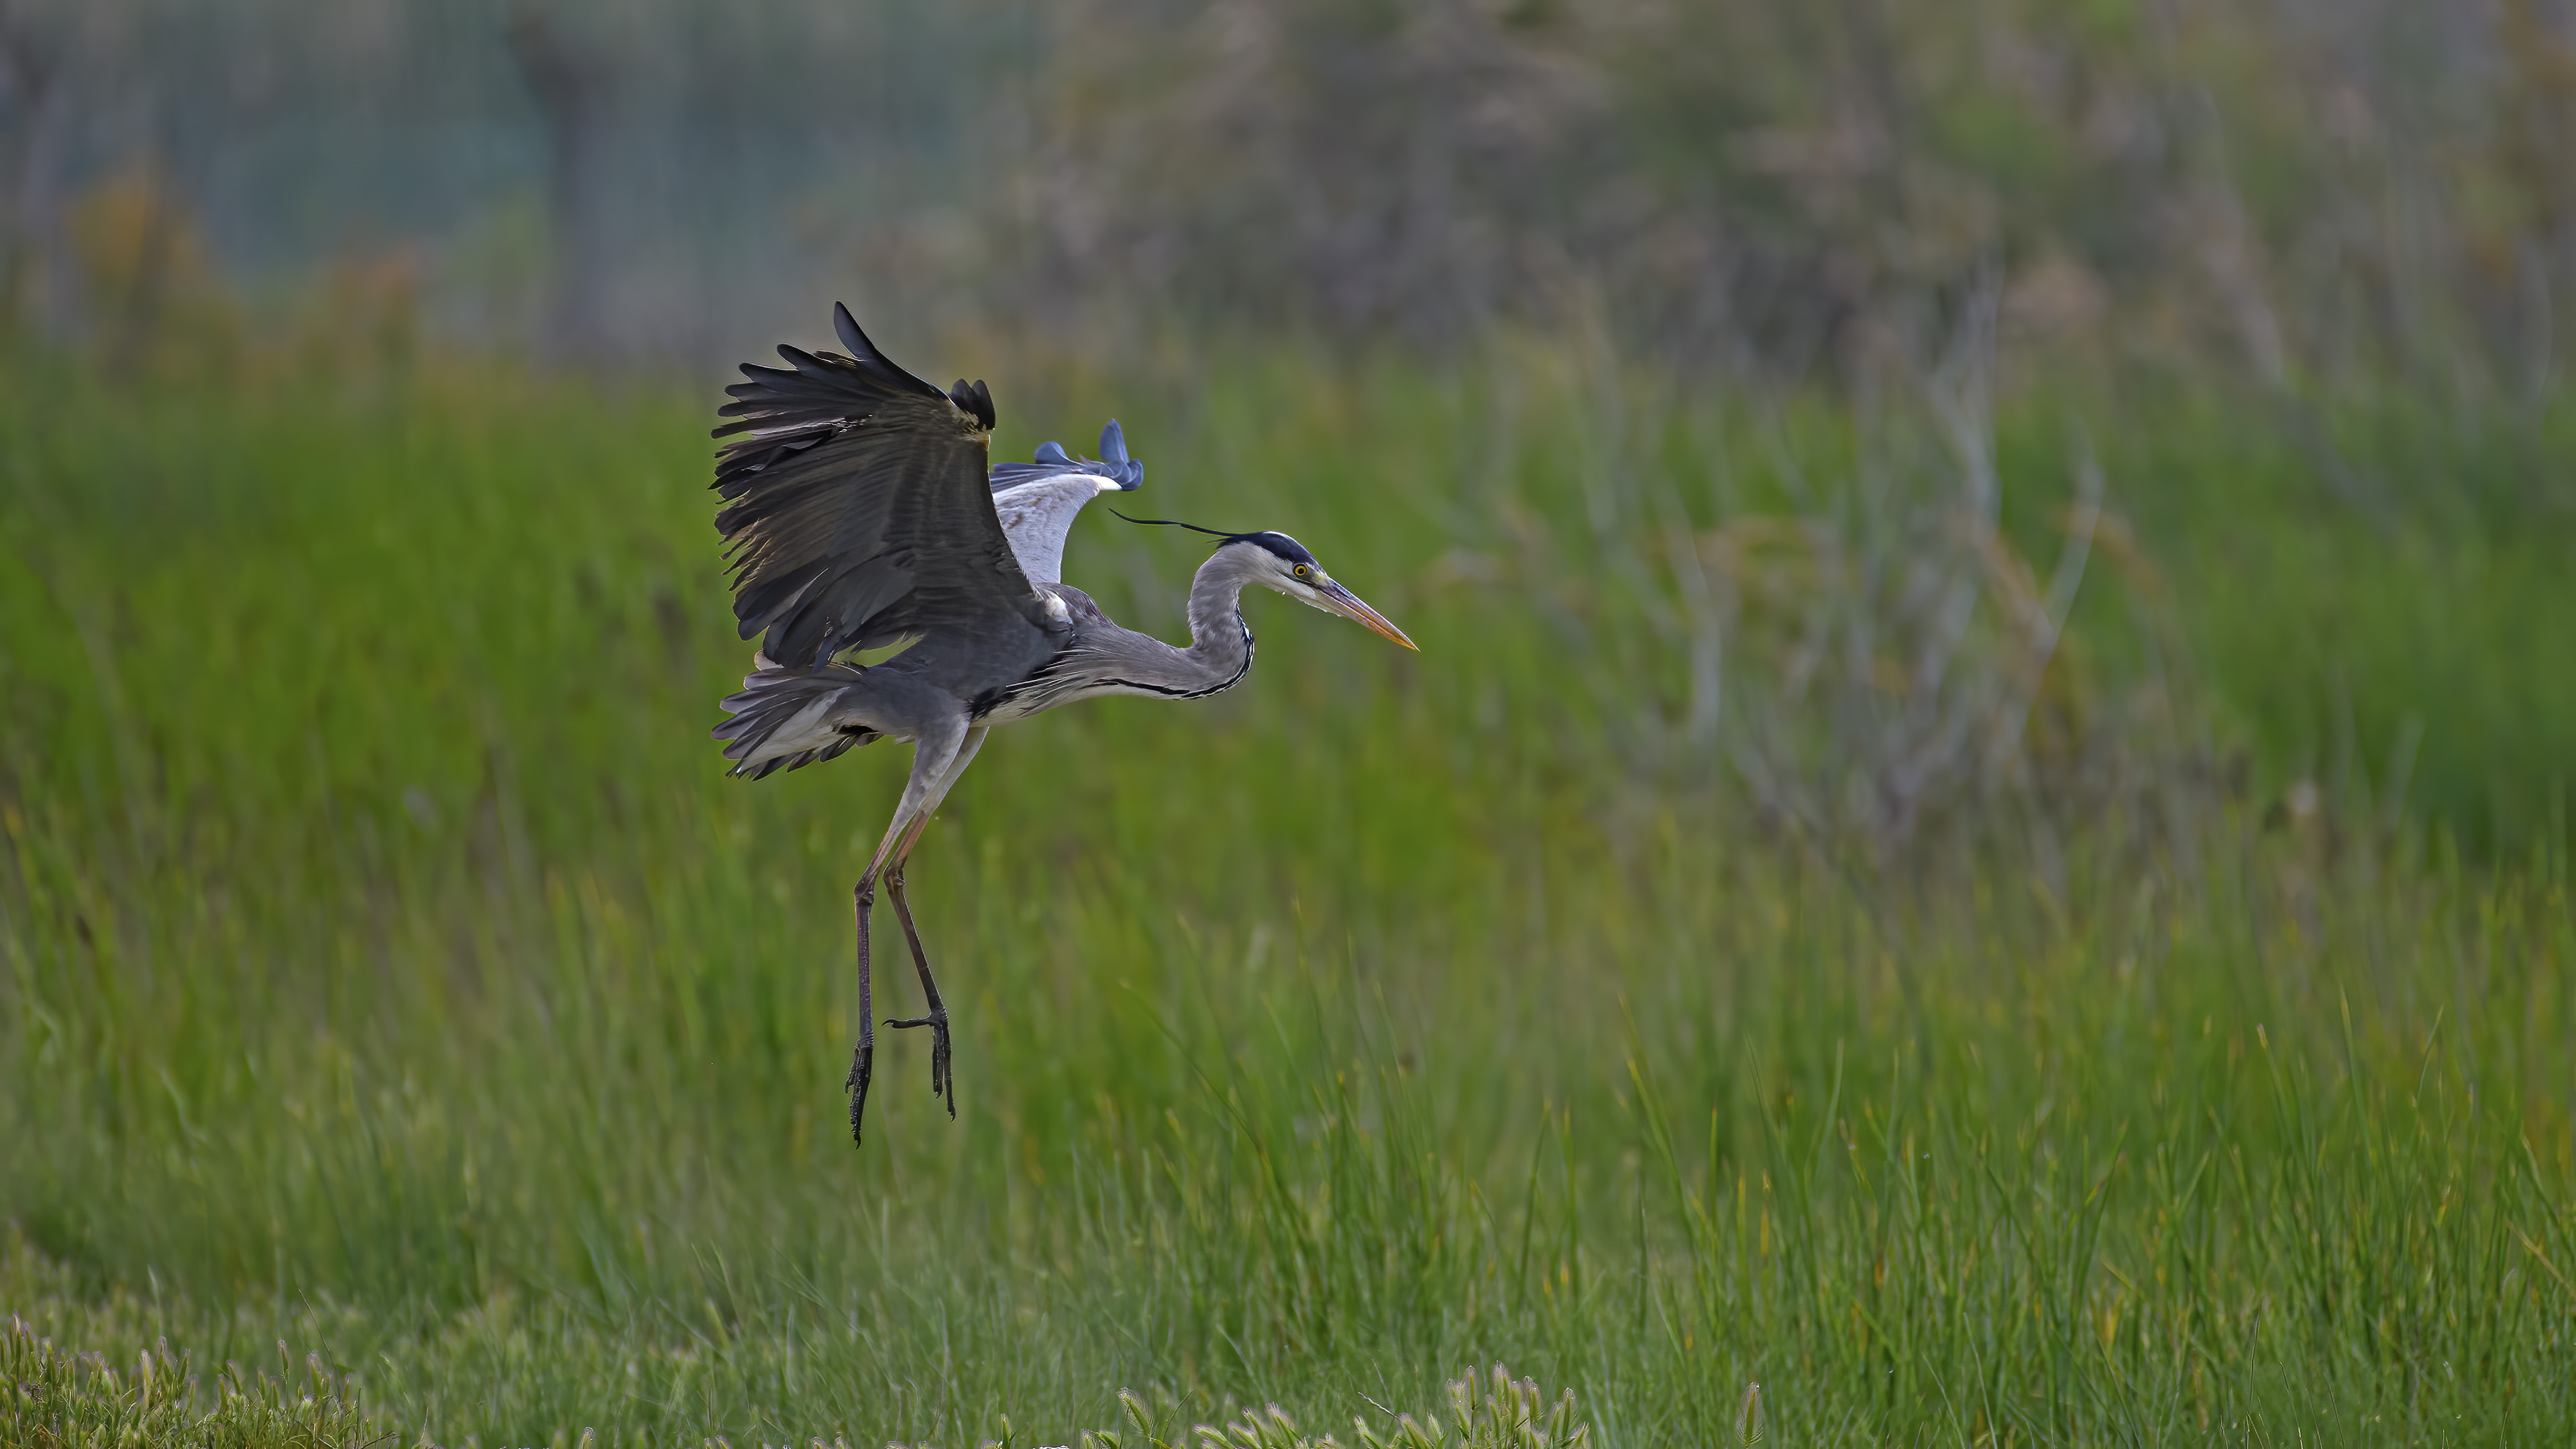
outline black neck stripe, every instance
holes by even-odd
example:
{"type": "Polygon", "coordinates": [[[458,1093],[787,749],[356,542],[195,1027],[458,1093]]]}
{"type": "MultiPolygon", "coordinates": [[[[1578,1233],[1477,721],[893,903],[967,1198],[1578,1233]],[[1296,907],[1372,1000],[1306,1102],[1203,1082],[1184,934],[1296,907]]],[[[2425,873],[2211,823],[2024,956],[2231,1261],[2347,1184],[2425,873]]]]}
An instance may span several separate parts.
{"type": "Polygon", "coordinates": [[[1251,628],[1238,616],[1238,624],[1241,629],[1246,652],[1245,659],[1233,675],[1220,683],[1197,690],[1178,690],[1121,679],[1103,680],[1102,687],[1120,687],[1140,690],[1162,697],[1179,700],[1205,698],[1232,688],[1247,676],[1255,655],[1255,642],[1251,628]]]}

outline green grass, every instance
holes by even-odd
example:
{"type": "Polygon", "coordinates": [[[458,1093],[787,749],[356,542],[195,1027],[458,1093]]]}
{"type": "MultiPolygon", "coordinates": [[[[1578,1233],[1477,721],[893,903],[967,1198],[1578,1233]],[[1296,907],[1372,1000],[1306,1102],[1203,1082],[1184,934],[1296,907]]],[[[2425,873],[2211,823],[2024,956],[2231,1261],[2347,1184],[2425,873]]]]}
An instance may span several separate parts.
{"type": "MultiPolygon", "coordinates": [[[[11,1445],[186,1445],[217,1449],[331,1449],[371,1438],[361,1411],[315,1353],[299,1365],[290,1362],[281,1341],[273,1375],[266,1364],[249,1369],[230,1361],[208,1379],[162,1340],[127,1363],[110,1365],[101,1354],[63,1349],[23,1319],[14,1318],[0,1333],[0,1373],[5,1373],[10,1398],[1,1424],[11,1445]]],[[[8,1244],[12,1294],[56,1300],[65,1286],[44,1281],[55,1274],[29,1260],[24,1243],[8,1244]]]]}
{"type": "MultiPolygon", "coordinates": [[[[1825,407],[1755,411],[1588,389],[1543,361],[1505,356],[1449,379],[1284,356],[1106,380],[1065,367],[996,382],[1009,450],[1092,434],[1114,391],[1161,515],[1289,530],[1424,644],[1418,657],[1279,602],[1253,604],[1262,661],[1245,688],[1199,707],[1111,701],[1016,726],[984,753],[916,858],[915,899],[960,1022],[960,1120],[928,1097],[923,1043],[884,1044],[866,1149],[846,1141],[847,891],[904,768],[891,748],[750,787],[723,779],[704,731],[741,665],[712,552],[703,397],[421,370],[358,382],[112,387],[21,357],[0,386],[0,954],[4,952],[0,1307],[102,1364],[312,1361],[370,1428],[443,1443],[1069,1443],[1086,1430],[1168,1439],[1274,1401],[1312,1432],[1442,1410],[1442,1383],[1494,1361],[1566,1390],[1599,1445],[1734,1442],[1756,1382],[1766,1442],[2548,1442],[2576,1417],[2576,936],[2561,828],[2491,829],[2330,776],[2313,812],[2230,782],[2240,746],[2270,783],[2319,770],[2288,727],[2330,652],[2352,696],[2417,710],[2424,758],[2494,758],[2523,805],[2547,794],[2530,756],[2576,727],[2562,684],[2525,680],[2576,611],[2576,583],[2527,563],[2565,519],[2536,504],[2478,518],[2355,522],[2307,494],[2260,415],[2167,413],[2094,428],[2139,557],[2088,581],[2047,707],[2078,727],[2031,735],[2035,775],[1879,847],[1762,825],[1712,742],[1694,735],[1673,539],[1764,511],[1845,509],[1876,458],[1915,456],[1825,407]],[[2374,564],[2412,554],[2430,577],[2485,580],[2439,667],[2410,657],[2411,613],[2376,600],[2374,564]],[[2317,651],[2295,620],[2344,618],[2351,647],[2317,651]],[[2257,577],[2220,546],[2274,550],[2257,577]]],[[[1099,517],[1077,530],[1071,571],[1120,616],[1173,632],[1188,542],[1099,517]]],[[[2036,401],[2003,419],[2007,526],[2037,558],[2068,489],[2056,420],[2036,401]]],[[[55,1401],[21,1390],[0,1438],[32,1443],[77,1389],[108,1423],[135,1390],[62,1369],[55,1401]]]]}

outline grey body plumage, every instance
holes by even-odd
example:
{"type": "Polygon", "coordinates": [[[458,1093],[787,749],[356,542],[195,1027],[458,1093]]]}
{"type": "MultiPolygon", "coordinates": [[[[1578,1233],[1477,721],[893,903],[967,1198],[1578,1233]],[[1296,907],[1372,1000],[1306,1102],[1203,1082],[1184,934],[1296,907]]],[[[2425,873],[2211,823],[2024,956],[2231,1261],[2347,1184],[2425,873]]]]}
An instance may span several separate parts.
{"type": "Polygon", "coordinates": [[[981,381],[941,391],[891,363],[837,306],[834,325],[848,355],[779,348],[790,369],[744,366],[748,382],[732,386],[716,479],[741,637],[763,641],[743,690],[721,702],[731,716],[713,732],[737,774],[755,778],[820,762],[881,738],[913,742],[914,765],[888,831],[854,890],[862,1027],[848,1084],[855,1140],[873,1064],[869,915],[880,879],[893,897],[928,1002],[925,1016],[887,1024],[933,1028],[932,1086],[955,1112],[947,1016],[905,901],[903,867],[920,833],[995,726],[1104,694],[1195,700],[1229,689],[1249,672],[1254,644],[1239,603],[1245,587],[1264,586],[1361,623],[1410,649],[1410,639],[1326,574],[1304,548],[1282,533],[1229,534],[1195,574],[1189,599],[1190,644],[1179,647],[1117,624],[1060,576],[1065,537],[1083,506],[1103,493],[1138,488],[1143,476],[1114,420],[1102,433],[1100,460],[1075,459],[1050,442],[1028,463],[985,463],[994,405],[981,381]],[[907,644],[883,662],[862,666],[844,656],[907,644]]]}

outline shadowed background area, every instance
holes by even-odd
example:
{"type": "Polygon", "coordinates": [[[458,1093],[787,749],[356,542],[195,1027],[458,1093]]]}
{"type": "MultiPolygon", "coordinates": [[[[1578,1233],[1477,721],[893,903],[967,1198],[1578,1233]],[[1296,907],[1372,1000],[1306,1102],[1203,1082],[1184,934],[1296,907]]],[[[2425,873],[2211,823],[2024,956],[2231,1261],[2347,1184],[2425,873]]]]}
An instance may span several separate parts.
{"type": "MultiPolygon", "coordinates": [[[[1447,1408],[1440,1381],[1498,1358],[1575,1400],[1597,1443],[2533,1438],[2576,1415],[2576,1005],[2566,863],[2576,676],[2576,470],[2558,305],[2576,279],[2576,15],[2556,3],[1632,3],[250,4],[0,4],[0,1270],[14,1435],[212,1415],[234,1442],[939,1442],[1144,1442],[1275,1400],[1315,1432],[1447,1408]],[[868,1150],[847,1146],[848,891],[903,776],[900,746],[746,786],[704,736],[741,674],[706,492],[719,375],[782,340],[826,347],[836,298],[914,372],[990,380],[999,460],[1123,420],[1156,517],[1292,532],[1424,649],[1261,599],[1250,679],[1204,704],[1100,701],[1004,730],[925,836],[913,886],[959,1022],[961,1120],[947,1124],[913,1042],[881,1043],[868,1150]]],[[[1066,570],[1121,620],[1173,637],[1198,548],[1090,511],[1066,570]]]]}

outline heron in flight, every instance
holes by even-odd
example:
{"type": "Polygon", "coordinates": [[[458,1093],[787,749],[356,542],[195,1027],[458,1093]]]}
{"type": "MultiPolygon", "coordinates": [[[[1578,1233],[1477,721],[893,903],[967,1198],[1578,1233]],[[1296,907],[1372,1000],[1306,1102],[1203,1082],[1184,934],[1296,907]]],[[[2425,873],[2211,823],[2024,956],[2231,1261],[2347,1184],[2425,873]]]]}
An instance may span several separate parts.
{"type": "Polygon", "coordinates": [[[1199,700],[1233,687],[1250,669],[1255,641],[1239,605],[1244,588],[1257,585],[1360,623],[1409,650],[1417,646],[1282,532],[1231,533],[1176,523],[1222,540],[1194,576],[1186,611],[1192,639],[1185,649],[1118,625],[1060,575],[1065,538],[1077,513],[1097,495],[1140,487],[1143,474],[1114,419],[1102,432],[1099,460],[1075,459],[1050,442],[1029,462],[987,467],[994,408],[983,381],[940,390],[889,360],[836,304],[834,326],[847,355],[780,347],[787,369],[743,365],[746,382],[729,386],[715,480],[741,638],[762,641],[743,690],[721,702],[731,717],[713,731],[737,774],[757,778],[829,759],[882,738],[911,741],[914,761],[891,823],[853,890],[860,1025],[847,1086],[855,1142],[873,1067],[870,919],[879,882],[889,891],[925,996],[925,1014],[884,1024],[932,1030],[931,1085],[955,1116],[948,1017],[905,897],[905,865],[925,826],[995,726],[1079,700],[1113,694],[1199,700]],[[872,665],[850,656],[909,645],[872,665]]]}

